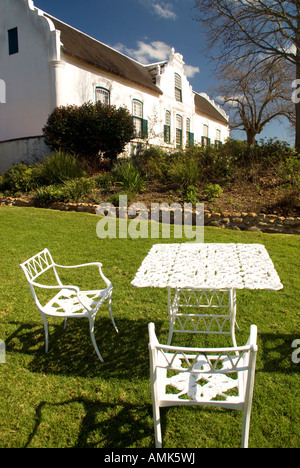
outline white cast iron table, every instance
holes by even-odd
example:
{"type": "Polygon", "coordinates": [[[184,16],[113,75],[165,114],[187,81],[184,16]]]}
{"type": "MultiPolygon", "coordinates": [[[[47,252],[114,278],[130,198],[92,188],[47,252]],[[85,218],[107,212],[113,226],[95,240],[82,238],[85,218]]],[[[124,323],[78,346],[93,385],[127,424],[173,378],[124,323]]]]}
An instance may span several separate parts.
{"type": "Polygon", "coordinates": [[[236,315],[236,289],[256,289],[281,290],[283,286],[265,247],[260,244],[208,243],[177,243],[175,244],[157,244],[152,247],[139,268],[131,284],[136,287],[168,288],[169,337],[167,344],[171,344],[173,333],[210,333],[231,334],[233,345],[237,347],[235,335],[236,315]],[[186,309],[210,308],[211,314],[185,312],[179,311],[186,309]],[[227,314],[221,313],[222,309],[227,309],[227,314]]]}

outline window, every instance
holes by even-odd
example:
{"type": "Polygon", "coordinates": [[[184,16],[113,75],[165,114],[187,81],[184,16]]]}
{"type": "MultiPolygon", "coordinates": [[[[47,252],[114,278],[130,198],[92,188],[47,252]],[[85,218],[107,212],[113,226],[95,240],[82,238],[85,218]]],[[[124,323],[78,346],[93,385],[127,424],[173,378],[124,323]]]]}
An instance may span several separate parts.
{"type": "Polygon", "coordinates": [[[110,103],[110,91],[104,88],[100,87],[96,87],[96,102],[102,102],[100,103],[109,105],[110,103]]]}
{"type": "Polygon", "coordinates": [[[182,118],[180,115],[176,115],[176,147],[179,148],[182,146],[182,118]]]}
{"type": "Polygon", "coordinates": [[[216,136],[215,145],[218,147],[220,147],[222,143],[221,142],[221,130],[217,129],[216,132],[216,136]]]}
{"type": "Polygon", "coordinates": [[[210,143],[210,139],[208,137],[209,132],[209,128],[208,125],[205,124],[204,123],[203,128],[202,145],[205,146],[209,145],[210,143]]]}
{"type": "Polygon", "coordinates": [[[133,114],[134,134],[135,138],[147,138],[148,134],[148,121],[143,119],[143,104],[141,101],[137,100],[133,100],[133,114]]]}
{"type": "Polygon", "coordinates": [[[8,30],[8,41],[9,51],[9,55],[11,55],[15,54],[19,52],[18,37],[18,28],[15,28],[8,30]]]}
{"type": "Polygon", "coordinates": [[[182,102],[182,82],[181,77],[179,74],[175,73],[175,97],[176,101],[181,102],[182,102]]]}
{"type": "Polygon", "coordinates": [[[164,142],[166,143],[170,143],[171,141],[171,115],[170,111],[166,111],[165,116],[164,134],[164,142]]]}
{"type": "Polygon", "coordinates": [[[195,134],[191,133],[190,129],[191,123],[190,125],[190,120],[191,119],[187,118],[186,123],[186,145],[189,146],[194,146],[194,135],[195,134]]]}

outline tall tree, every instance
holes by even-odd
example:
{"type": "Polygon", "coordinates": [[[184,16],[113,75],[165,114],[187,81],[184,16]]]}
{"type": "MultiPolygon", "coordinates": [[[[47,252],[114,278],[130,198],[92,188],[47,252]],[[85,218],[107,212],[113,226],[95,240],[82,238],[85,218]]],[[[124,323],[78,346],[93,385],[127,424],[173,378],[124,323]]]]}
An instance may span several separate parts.
{"type": "MultiPolygon", "coordinates": [[[[300,0],[288,0],[284,1],[268,0],[195,0],[195,6],[199,13],[196,18],[208,27],[209,48],[219,52],[213,56],[222,63],[227,62],[228,64],[247,59],[250,66],[257,61],[257,56],[261,61],[268,60],[272,57],[280,57],[288,64],[293,64],[295,85],[300,85],[300,0]]],[[[300,153],[300,99],[296,99],[294,105],[291,98],[291,106],[295,105],[296,124],[295,129],[296,138],[295,143],[296,149],[300,153]]],[[[291,82],[291,96],[293,90],[291,82]]]]}
{"type": "Polygon", "coordinates": [[[289,75],[282,66],[282,59],[275,58],[258,64],[250,70],[248,64],[241,63],[228,65],[222,68],[220,75],[222,78],[220,86],[216,90],[218,96],[218,100],[222,102],[231,116],[231,129],[241,129],[245,131],[247,135],[247,142],[254,145],[256,135],[260,134],[265,126],[273,119],[283,116],[287,118],[292,122],[294,113],[290,101],[290,79],[289,75]]]}

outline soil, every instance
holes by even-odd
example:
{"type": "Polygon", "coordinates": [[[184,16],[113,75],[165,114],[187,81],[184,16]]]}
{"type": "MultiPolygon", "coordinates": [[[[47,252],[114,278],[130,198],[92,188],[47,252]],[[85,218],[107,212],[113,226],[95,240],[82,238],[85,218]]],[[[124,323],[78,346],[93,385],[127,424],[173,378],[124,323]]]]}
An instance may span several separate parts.
{"type": "MultiPolygon", "coordinates": [[[[204,208],[212,212],[226,212],[228,216],[237,213],[275,214],[279,216],[290,217],[300,217],[300,191],[285,184],[279,179],[272,176],[272,174],[266,174],[259,176],[257,175],[254,177],[237,177],[222,184],[220,184],[224,193],[214,201],[208,200],[202,195],[203,186],[198,185],[199,199],[199,203],[204,203],[204,208]]],[[[183,200],[182,192],[177,187],[169,185],[167,186],[160,183],[147,181],[143,190],[139,193],[133,196],[128,194],[128,205],[138,201],[150,208],[152,203],[166,203],[170,205],[177,202],[182,204],[183,200]]],[[[113,193],[127,193],[119,187],[112,187],[110,192],[108,193],[101,189],[94,189],[92,196],[87,197],[79,202],[95,204],[104,203],[113,193]]],[[[33,195],[25,194],[20,198],[30,201],[33,195]]]]}
{"type": "MultiPolygon", "coordinates": [[[[262,178],[259,184],[240,182],[232,182],[222,187],[223,194],[214,201],[207,200],[201,193],[204,187],[199,186],[199,203],[204,203],[204,209],[214,212],[226,212],[230,215],[237,213],[249,213],[254,212],[258,214],[262,213],[267,214],[275,214],[279,216],[290,217],[300,217],[300,193],[294,189],[278,185],[276,181],[270,182],[270,180],[262,178]]],[[[144,203],[149,209],[152,203],[164,203],[171,204],[177,202],[182,203],[182,193],[174,187],[170,186],[167,187],[158,183],[152,182],[148,182],[143,192],[136,195],[132,200],[128,200],[128,204],[135,202],[139,202],[144,203]]]]}

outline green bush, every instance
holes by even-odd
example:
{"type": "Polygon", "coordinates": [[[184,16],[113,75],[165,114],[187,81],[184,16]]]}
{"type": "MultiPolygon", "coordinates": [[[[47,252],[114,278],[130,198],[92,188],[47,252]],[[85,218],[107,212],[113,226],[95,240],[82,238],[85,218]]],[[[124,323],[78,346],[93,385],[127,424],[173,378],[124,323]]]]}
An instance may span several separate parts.
{"type": "Polygon", "coordinates": [[[296,189],[300,189],[300,155],[289,156],[284,162],[282,162],[280,170],[282,176],[285,182],[289,183],[292,187],[296,189]]]}
{"type": "Polygon", "coordinates": [[[176,153],[174,154],[171,162],[171,158],[169,158],[170,162],[168,173],[168,176],[171,182],[176,184],[182,190],[186,190],[190,186],[197,184],[199,177],[199,167],[197,158],[193,154],[185,153],[176,153]]]}
{"type": "Polygon", "coordinates": [[[147,149],[138,155],[137,160],[137,164],[140,169],[147,178],[149,180],[155,180],[161,182],[166,182],[168,178],[167,173],[168,175],[169,161],[169,154],[159,147],[152,147],[147,149]]]}
{"type": "Polygon", "coordinates": [[[192,185],[190,186],[188,186],[184,194],[184,201],[190,203],[194,204],[198,203],[199,199],[199,193],[197,187],[196,187],[192,185]]]}
{"type": "Polygon", "coordinates": [[[115,106],[106,105],[99,102],[95,104],[89,102],[79,106],[62,106],[57,108],[51,113],[43,130],[46,143],[54,150],[62,150],[83,156],[88,160],[96,160],[102,154],[111,160],[115,160],[120,153],[124,150],[125,146],[134,136],[134,128],[130,113],[125,107],[116,108],[115,106]]]}
{"type": "Polygon", "coordinates": [[[2,177],[2,181],[0,190],[6,191],[10,191],[14,193],[19,192],[27,192],[33,189],[37,186],[37,182],[35,178],[35,173],[33,168],[24,164],[16,164],[12,168],[5,172],[4,176],[2,177]]]}
{"type": "Polygon", "coordinates": [[[76,180],[70,180],[65,182],[61,189],[63,201],[68,202],[77,202],[81,200],[92,192],[92,183],[89,179],[85,178],[81,178],[76,180]]]}
{"type": "Polygon", "coordinates": [[[111,172],[101,172],[95,176],[93,180],[96,188],[98,188],[103,189],[105,193],[109,192],[110,191],[113,184],[114,177],[113,176],[111,172]]]}
{"type": "Polygon", "coordinates": [[[40,187],[37,189],[33,199],[34,206],[41,208],[45,208],[49,207],[52,203],[59,201],[64,201],[64,199],[63,194],[61,189],[55,186],[50,185],[45,187],[40,187]]]}
{"type": "Polygon", "coordinates": [[[257,158],[259,162],[263,164],[264,167],[268,167],[271,164],[276,166],[280,163],[293,156],[294,152],[293,150],[287,142],[278,140],[277,138],[271,138],[266,141],[262,139],[260,140],[260,144],[255,147],[257,154],[257,158]]]}
{"type": "Polygon", "coordinates": [[[203,194],[207,199],[208,201],[212,202],[216,201],[217,198],[223,194],[223,191],[219,184],[214,184],[210,183],[205,186],[203,190],[203,194]]]}
{"type": "Polygon", "coordinates": [[[35,176],[38,181],[40,185],[51,185],[60,184],[67,180],[79,178],[85,176],[86,174],[80,162],[72,155],[63,151],[56,151],[49,156],[40,164],[35,168],[36,175],[35,176]]]}
{"type": "Polygon", "coordinates": [[[125,160],[127,161],[122,161],[116,164],[113,169],[113,175],[117,183],[118,183],[126,190],[135,192],[139,192],[143,189],[145,182],[138,168],[133,164],[131,160],[125,160]]]}
{"type": "Polygon", "coordinates": [[[122,192],[118,193],[115,193],[110,196],[107,198],[107,202],[113,204],[115,207],[119,207],[119,197],[122,196],[126,196],[127,198],[127,204],[131,203],[131,202],[134,198],[134,194],[131,192],[122,192]]]}

